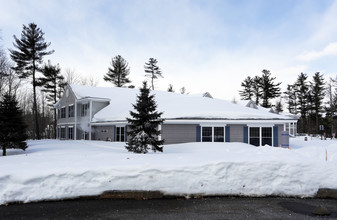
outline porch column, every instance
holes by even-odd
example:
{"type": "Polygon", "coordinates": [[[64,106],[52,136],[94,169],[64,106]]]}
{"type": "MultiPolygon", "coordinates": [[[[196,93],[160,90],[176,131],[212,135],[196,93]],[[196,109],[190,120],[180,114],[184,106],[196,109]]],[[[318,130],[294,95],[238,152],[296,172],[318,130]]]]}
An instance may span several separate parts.
{"type": "Polygon", "coordinates": [[[74,120],[75,118],[74,123],[74,140],[77,140],[77,100],[75,100],[74,107],[74,120]]]}
{"type": "Polygon", "coordinates": [[[91,131],[92,127],[91,127],[92,113],[92,100],[90,100],[89,109],[90,114],[89,115],[89,140],[91,140],[91,131]]]}

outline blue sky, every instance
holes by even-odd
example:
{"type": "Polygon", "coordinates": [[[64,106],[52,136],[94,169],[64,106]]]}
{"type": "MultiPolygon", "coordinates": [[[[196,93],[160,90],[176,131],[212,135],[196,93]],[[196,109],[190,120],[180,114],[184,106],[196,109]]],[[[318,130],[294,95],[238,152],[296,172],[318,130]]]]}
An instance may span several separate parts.
{"type": "Polygon", "coordinates": [[[165,91],[170,83],[177,92],[183,86],[192,93],[210,92],[214,97],[228,99],[239,98],[240,83],[248,76],[260,75],[263,68],[271,71],[277,82],[282,82],[282,88],[296,80],[298,74],[304,72],[311,76],[316,72],[324,73],[326,79],[337,76],[337,1],[327,0],[249,0],[245,1],[215,0],[147,0],[137,1],[119,0],[93,1],[75,0],[71,1],[27,0],[0,0],[0,25],[3,48],[12,48],[13,35],[20,36],[23,24],[34,22],[44,31],[46,41],[51,42],[51,49],[56,50],[53,55],[45,57],[55,63],[59,63],[62,69],[71,68],[77,73],[87,77],[91,76],[98,80],[100,86],[110,86],[102,79],[115,55],[122,55],[129,63],[131,70],[130,78],[138,88],[144,79],[144,64],[151,57],[156,58],[165,78],[157,80],[156,89],[165,91]]]}

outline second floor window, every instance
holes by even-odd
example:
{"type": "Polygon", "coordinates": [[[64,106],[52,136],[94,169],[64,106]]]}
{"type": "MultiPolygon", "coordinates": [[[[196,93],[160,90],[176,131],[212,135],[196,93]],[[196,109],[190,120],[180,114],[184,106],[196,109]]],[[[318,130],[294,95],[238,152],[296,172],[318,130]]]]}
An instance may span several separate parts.
{"type": "Polygon", "coordinates": [[[73,106],[69,106],[68,109],[68,117],[74,117],[74,106],[72,105],[73,106]]]}
{"type": "Polygon", "coordinates": [[[66,118],[66,109],[67,108],[63,107],[61,109],[61,118],[66,118]]]}
{"type": "Polygon", "coordinates": [[[89,104],[82,104],[81,112],[81,116],[86,116],[88,112],[89,104]]]}

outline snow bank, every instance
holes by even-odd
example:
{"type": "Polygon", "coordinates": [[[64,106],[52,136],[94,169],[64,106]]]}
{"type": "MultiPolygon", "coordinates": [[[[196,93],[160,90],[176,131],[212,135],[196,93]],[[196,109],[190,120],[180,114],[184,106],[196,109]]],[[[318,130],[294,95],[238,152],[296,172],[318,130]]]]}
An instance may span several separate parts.
{"type": "Polygon", "coordinates": [[[267,146],[263,147],[256,147],[241,143],[195,143],[171,145],[164,146],[164,153],[133,154],[126,151],[123,143],[91,141],[65,141],[53,140],[29,141],[27,151],[9,150],[7,157],[0,157],[0,204],[16,201],[28,202],[32,201],[68,198],[80,196],[96,195],[109,190],[158,190],[169,195],[187,195],[191,194],[264,196],[269,195],[309,197],[314,196],[319,188],[337,188],[337,140],[310,140],[305,142],[303,138],[291,139],[292,150],[267,146]]]}

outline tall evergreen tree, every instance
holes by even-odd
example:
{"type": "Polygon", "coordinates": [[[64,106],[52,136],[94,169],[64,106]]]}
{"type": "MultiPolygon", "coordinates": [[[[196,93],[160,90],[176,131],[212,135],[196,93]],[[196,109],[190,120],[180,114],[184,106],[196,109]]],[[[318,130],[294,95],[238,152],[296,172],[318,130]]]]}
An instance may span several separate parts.
{"type": "Polygon", "coordinates": [[[327,84],[326,89],[326,93],[328,97],[327,105],[325,108],[326,113],[326,117],[329,117],[330,121],[331,131],[331,135],[332,137],[332,133],[335,133],[334,118],[337,107],[337,96],[336,98],[337,92],[335,87],[336,81],[336,80],[330,77],[329,81],[327,84]]]}
{"type": "Polygon", "coordinates": [[[305,123],[308,112],[308,96],[309,86],[307,80],[307,76],[305,73],[301,73],[298,77],[295,84],[296,85],[295,90],[296,95],[298,99],[298,106],[301,116],[300,120],[301,124],[300,132],[306,132],[308,131],[305,123]]]}
{"type": "Polygon", "coordinates": [[[13,44],[16,49],[10,49],[10,55],[12,59],[16,64],[14,69],[20,78],[26,78],[31,77],[33,86],[33,107],[35,126],[35,137],[40,140],[40,134],[38,118],[37,98],[36,92],[37,82],[36,73],[39,69],[39,65],[43,62],[43,57],[51,54],[55,51],[47,51],[47,49],[50,45],[50,43],[46,43],[44,37],[44,32],[33,23],[31,23],[27,26],[23,24],[23,30],[21,34],[21,39],[18,39],[14,34],[14,40],[15,40],[13,44]]]}
{"type": "Polygon", "coordinates": [[[143,82],[143,86],[140,90],[140,93],[137,97],[137,103],[132,105],[135,111],[130,111],[131,118],[127,118],[128,123],[131,124],[127,127],[131,130],[127,132],[130,137],[129,139],[126,148],[129,151],[136,153],[147,153],[151,145],[153,151],[163,151],[163,147],[159,147],[164,144],[164,140],[158,140],[161,131],[157,128],[163,123],[164,120],[160,118],[163,112],[157,112],[156,110],[157,106],[154,95],[150,95],[150,91],[148,87],[146,82],[143,82]]]}
{"type": "Polygon", "coordinates": [[[255,104],[258,105],[260,104],[260,100],[262,96],[261,85],[261,77],[257,76],[256,75],[253,79],[253,85],[252,85],[254,97],[255,97],[255,104]]]}
{"type": "Polygon", "coordinates": [[[241,85],[243,88],[243,89],[239,91],[239,95],[241,96],[241,100],[252,100],[252,99],[254,95],[253,89],[254,79],[252,79],[249,75],[241,84],[241,85]]]}
{"type": "Polygon", "coordinates": [[[289,85],[288,83],[286,92],[284,92],[286,98],[286,102],[288,106],[288,111],[293,114],[297,114],[297,98],[295,90],[296,89],[296,85],[289,85]]]}
{"type": "Polygon", "coordinates": [[[313,102],[312,109],[313,115],[315,119],[315,127],[316,133],[318,132],[319,122],[319,118],[324,109],[323,106],[323,100],[325,96],[325,91],[324,84],[325,84],[323,75],[322,75],[318,72],[317,71],[313,77],[313,81],[310,83],[310,87],[312,95],[313,102]]]}
{"type": "Polygon", "coordinates": [[[61,95],[66,85],[64,78],[61,74],[61,70],[59,66],[60,65],[52,65],[50,61],[48,61],[48,64],[46,64],[42,67],[41,72],[42,72],[44,77],[40,78],[39,79],[38,85],[43,87],[42,91],[46,93],[47,94],[46,98],[48,102],[48,105],[53,108],[54,114],[54,136],[56,139],[56,134],[57,118],[56,109],[53,107],[56,102],[61,98],[61,95]]]}
{"type": "Polygon", "coordinates": [[[152,91],[153,89],[154,91],[154,80],[157,79],[159,78],[157,77],[162,77],[163,79],[162,73],[160,69],[157,65],[157,60],[153,58],[149,58],[149,62],[144,64],[144,69],[146,73],[145,76],[150,78],[151,80],[152,91]]]}
{"type": "Polygon", "coordinates": [[[126,84],[131,83],[131,82],[128,77],[129,73],[130,73],[130,69],[127,62],[122,56],[118,55],[112,59],[111,63],[111,67],[108,68],[108,72],[104,77],[103,79],[106,81],[110,81],[111,82],[118,87],[122,87],[126,84]]]}
{"type": "Polygon", "coordinates": [[[27,127],[24,123],[22,112],[18,106],[18,102],[16,101],[15,97],[8,92],[4,95],[2,100],[0,102],[0,146],[3,152],[3,156],[6,156],[6,149],[20,149],[25,150],[27,147],[26,141],[28,137],[26,131],[26,127],[27,127]]]}
{"type": "Polygon", "coordinates": [[[279,83],[274,83],[275,77],[271,77],[271,74],[269,70],[264,70],[266,69],[262,70],[261,82],[260,87],[261,85],[262,95],[262,106],[266,108],[272,107],[271,106],[270,99],[272,99],[280,96],[281,92],[280,86],[281,82],[279,83]]]}

